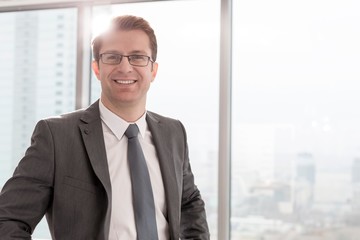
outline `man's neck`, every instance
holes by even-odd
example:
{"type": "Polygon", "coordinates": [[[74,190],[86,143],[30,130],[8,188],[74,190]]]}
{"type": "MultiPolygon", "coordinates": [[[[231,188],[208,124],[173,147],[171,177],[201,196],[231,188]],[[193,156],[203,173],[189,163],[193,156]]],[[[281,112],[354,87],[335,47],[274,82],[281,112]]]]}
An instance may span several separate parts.
{"type": "Polygon", "coordinates": [[[128,122],[134,122],[141,118],[145,112],[145,106],[140,106],[135,104],[133,105],[116,105],[112,104],[106,100],[100,99],[104,106],[112,112],[123,119],[128,122]]]}

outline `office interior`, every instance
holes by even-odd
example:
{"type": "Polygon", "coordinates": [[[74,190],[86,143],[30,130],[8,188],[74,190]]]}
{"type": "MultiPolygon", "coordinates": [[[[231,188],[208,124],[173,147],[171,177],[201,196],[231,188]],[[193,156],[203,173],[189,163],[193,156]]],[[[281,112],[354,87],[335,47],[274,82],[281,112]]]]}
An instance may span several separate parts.
{"type": "MultiPolygon", "coordinates": [[[[287,1],[283,0],[164,0],[160,1],[142,0],[0,0],[0,103],[2,111],[0,122],[0,189],[11,175],[30,143],[30,137],[38,119],[86,107],[99,98],[101,89],[98,81],[91,71],[91,42],[93,37],[100,32],[113,16],[128,14],[137,15],[148,19],[158,38],[158,55],[159,71],[148,95],[147,109],[181,120],[187,129],[191,165],[199,188],[205,201],[211,239],[218,240],[336,240],[355,240],[360,233],[360,114],[358,107],[360,100],[360,27],[360,2],[352,0],[287,1]]],[[[51,239],[44,218],[33,234],[34,239],[51,239]]]]}

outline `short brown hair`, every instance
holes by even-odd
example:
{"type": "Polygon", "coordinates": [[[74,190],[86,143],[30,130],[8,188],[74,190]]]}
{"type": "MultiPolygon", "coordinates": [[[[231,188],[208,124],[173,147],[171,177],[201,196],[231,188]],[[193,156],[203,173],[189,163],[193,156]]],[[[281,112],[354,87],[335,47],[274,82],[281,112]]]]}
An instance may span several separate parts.
{"type": "Polygon", "coordinates": [[[92,43],[93,49],[92,47],[93,55],[95,61],[99,62],[100,56],[99,52],[102,45],[102,41],[105,34],[112,31],[129,30],[140,30],[144,31],[149,38],[150,43],[151,55],[152,60],[156,62],[157,52],[157,42],[156,37],[154,31],[146,20],[140,17],[129,15],[125,15],[123,16],[119,16],[112,19],[109,29],[105,32],[95,37],[92,43]]]}

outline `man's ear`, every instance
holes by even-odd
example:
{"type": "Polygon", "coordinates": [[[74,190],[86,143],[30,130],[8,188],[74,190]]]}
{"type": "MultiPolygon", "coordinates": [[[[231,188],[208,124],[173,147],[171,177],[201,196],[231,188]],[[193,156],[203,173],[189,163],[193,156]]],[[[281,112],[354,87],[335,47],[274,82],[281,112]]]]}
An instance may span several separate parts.
{"type": "Polygon", "coordinates": [[[154,81],[155,78],[157,74],[158,67],[158,63],[157,62],[153,62],[155,63],[152,63],[152,80],[150,81],[154,81]]]}
{"type": "Polygon", "coordinates": [[[100,76],[99,65],[97,61],[95,60],[93,60],[92,63],[92,68],[94,72],[94,73],[96,76],[98,80],[100,80],[100,76]]]}

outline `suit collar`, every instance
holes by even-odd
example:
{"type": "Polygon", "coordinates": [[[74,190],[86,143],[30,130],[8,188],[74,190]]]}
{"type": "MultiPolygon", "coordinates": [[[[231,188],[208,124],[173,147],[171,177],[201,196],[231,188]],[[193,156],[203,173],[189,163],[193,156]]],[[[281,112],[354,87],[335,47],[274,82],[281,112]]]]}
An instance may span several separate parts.
{"type": "Polygon", "coordinates": [[[146,117],[146,113],[145,113],[135,122],[128,122],[116,114],[114,113],[106,107],[104,105],[100,99],[99,103],[99,107],[100,117],[102,121],[102,122],[115,136],[119,141],[122,137],[123,137],[125,132],[129,125],[129,124],[134,123],[138,126],[140,135],[143,139],[145,136],[146,129],[147,127],[147,123],[145,117],[146,117]]]}
{"type": "Polygon", "coordinates": [[[99,104],[99,100],[98,100],[95,102],[86,109],[85,110],[83,114],[80,119],[82,121],[85,123],[91,123],[95,121],[99,121],[100,119],[99,104]]]}
{"type": "Polygon", "coordinates": [[[160,123],[160,116],[150,111],[147,111],[146,120],[149,122],[150,121],[154,123],[160,123]]]}

